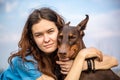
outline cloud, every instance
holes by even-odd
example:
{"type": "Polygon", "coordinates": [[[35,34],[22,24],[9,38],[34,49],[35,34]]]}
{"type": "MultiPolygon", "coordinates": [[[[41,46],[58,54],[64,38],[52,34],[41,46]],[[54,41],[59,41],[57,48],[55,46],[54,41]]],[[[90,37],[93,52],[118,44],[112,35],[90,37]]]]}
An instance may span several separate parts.
{"type": "Polygon", "coordinates": [[[6,12],[10,12],[17,7],[18,2],[16,1],[8,2],[8,0],[5,4],[5,8],[6,12]]]}
{"type": "Polygon", "coordinates": [[[88,24],[87,31],[88,33],[86,34],[91,34],[91,38],[92,37],[99,39],[97,38],[101,39],[100,38],[102,39],[106,37],[108,37],[119,36],[120,38],[120,30],[119,32],[120,28],[119,25],[120,27],[120,18],[119,13],[120,15],[120,10],[117,11],[114,11],[107,13],[93,15],[91,16],[88,24]]]}
{"type": "Polygon", "coordinates": [[[6,33],[10,35],[5,35],[7,34],[3,35],[4,34],[0,35],[1,39],[0,38],[0,43],[7,43],[16,42],[20,39],[19,38],[18,36],[20,35],[13,33],[14,34],[10,33],[6,33]]]}
{"type": "Polygon", "coordinates": [[[3,3],[4,1],[5,0],[0,0],[0,3],[3,3]]]}
{"type": "MultiPolygon", "coordinates": [[[[116,32],[107,30],[103,30],[101,31],[95,31],[89,35],[91,36],[89,37],[93,37],[95,39],[102,39],[112,37],[120,37],[120,32],[116,32]]],[[[88,33],[87,33],[85,34],[90,34],[88,33]]]]}
{"type": "MultiPolygon", "coordinates": [[[[114,23],[119,24],[120,24],[119,21],[120,23],[120,18],[119,13],[120,15],[120,10],[115,10],[117,11],[105,12],[107,13],[96,14],[90,15],[90,20],[96,22],[97,22],[97,24],[101,25],[105,25],[108,24],[106,25],[110,24],[114,24],[112,23],[116,24],[114,23]]],[[[96,24],[95,22],[94,24],[96,24]]],[[[107,25],[106,27],[108,27],[107,25]]]]}
{"type": "MultiPolygon", "coordinates": [[[[99,4],[105,4],[103,3],[111,4],[109,3],[113,4],[120,4],[120,0],[115,0],[113,3],[113,0],[90,0],[99,4]]],[[[117,5],[115,5],[115,6],[116,6],[117,5]]]]}
{"type": "MultiPolygon", "coordinates": [[[[90,19],[89,19],[86,30],[84,31],[86,31],[86,35],[94,38],[95,39],[102,39],[112,37],[120,37],[120,26],[119,28],[120,24],[120,18],[119,13],[120,15],[120,10],[113,10],[115,11],[103,12],[99,14],[89,14],[90,19]]],[[[78,14],[69,14],[64,16],[68,17],[67,18],[67,20],[71,21],[71,25],[76,25],[82,20],[85,18],[85,14],[80,14],[82,15],[78,14]]]]}
{"type": "Polygon", "coordinates": [[[3,28],[1,24],[0,25],[0,30],[2,30],[2,28],[3,28]]]}

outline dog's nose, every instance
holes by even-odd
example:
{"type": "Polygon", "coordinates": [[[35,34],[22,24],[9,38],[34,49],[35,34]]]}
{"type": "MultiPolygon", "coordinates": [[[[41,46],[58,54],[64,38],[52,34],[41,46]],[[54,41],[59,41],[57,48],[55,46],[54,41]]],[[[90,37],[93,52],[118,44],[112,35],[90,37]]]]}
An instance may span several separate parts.
{"type": "Polygon", "coordinates": [[[65,52],[59,52],[60,55],[65,55],[67,53],[65,52]]]}
{"type": "Polygon", "coordinates": [[[61,50],[60,49],[59,54],[61,57],[65,57],[67,53],[65,50],[61,50]]]}
{"type": "Polygon", "coordinates": [[[61,50],[58,54],[59,58],[63,59],[66,58],[66,52],[62,51],[61,50]]]}

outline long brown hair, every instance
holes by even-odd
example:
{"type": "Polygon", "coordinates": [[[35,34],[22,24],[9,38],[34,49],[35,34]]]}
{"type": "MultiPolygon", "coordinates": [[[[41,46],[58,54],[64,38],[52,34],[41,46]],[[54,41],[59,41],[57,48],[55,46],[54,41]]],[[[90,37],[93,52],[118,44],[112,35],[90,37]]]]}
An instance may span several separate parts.
{"type": "Polygon", "coordinates": [[[59,31],[62,26],[63,26],[64,22],[63,18],[58,14],[54,11],[49,8],[43,7],[45,8],[36,9],[30,14],[23,29],[22,35],[20,40],[18,44],[19,50],[18,52],[13,54],[9,57],[8,62],[11,63],[12,58],[16,56],[17,56],[21,57],[23,61],[29,61],[25,59],[26,56],[31,55],[32,55],[37,62],[38,66],[38,70],[39,70],[43,73],[50,76],[55,78],[56,80],[55,74],[54,76],[53,69],[55,67],[52,67],[52,64],[56,62],[53,59],[52,61],[53,57],[55,57],[57,50],[50,55],[52,56],[46,56],[37,46],[34,40],[32,33],[32,25],[36,24],[37,23],[42,19],[47,19],[45,20],[53,21],[56,25],[59,31]],[[28,51],[30,52],[27,52],[28,51]]]}

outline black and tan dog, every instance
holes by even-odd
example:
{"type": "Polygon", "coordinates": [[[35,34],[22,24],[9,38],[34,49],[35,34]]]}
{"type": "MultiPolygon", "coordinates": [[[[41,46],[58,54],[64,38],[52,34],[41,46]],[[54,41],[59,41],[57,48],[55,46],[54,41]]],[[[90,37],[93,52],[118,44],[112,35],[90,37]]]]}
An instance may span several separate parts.
{"type": "MultiPolygon", "coordinates": [[[[61,30],[58,35],[58,44],[59,46],[58,51],[58,55],[59,59],[63,59],[67,57],[71,59],[74,59],[79,51],[84,48],[85,48],[84,42],[83,41],[84,31],[86,27],[87,21],[88,23],[89,16],[87,15],[85,16],[87,17],[76,26],[69,26],[69,23],[64,26],[61,30]]],[[[110,69],[106,70],[100,70],[94,71],[90,70],[92,71],[87,71],[87,70],[82,72],[80,79],[81,80],[120,80],[120,78],[110,69]]]]}

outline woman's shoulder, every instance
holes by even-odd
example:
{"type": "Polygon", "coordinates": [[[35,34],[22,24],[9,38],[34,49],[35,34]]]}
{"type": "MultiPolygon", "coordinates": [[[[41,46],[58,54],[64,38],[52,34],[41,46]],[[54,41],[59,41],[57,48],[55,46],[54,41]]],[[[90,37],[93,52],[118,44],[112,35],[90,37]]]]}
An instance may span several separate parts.
{"type": "MultiPolygon", "coordinates": [[[[9,79],[14,80],[20,80],[18,79],[23,80],[27,80],[25,79],[30,80],[34,80],[41,76],[42,74],[37,68],[37,67],[36,63],[31,62],[27,61],[23,61],[21,57],[17,56],[12,59],[12,64],[10,64],[10,65],[7,70],[6,70],[1,74],[0,79],[3,78],[2,80],[9,78],[9,79]]],[[[30,57],[27,57],[25,58],[31,60],[33,58],[29,56],[30,57]]]]}
{"type": "MultiPolygon", "coordinates": [[[[13,62],[17,60],[22,61],[22,57],[18,56],[16,56],[12,59],[12,63],[13,62]]],[[[29,55],[25,57],[25,59],[35,61],[36,62],[34,58],[32,57],[34,56],[29,55]]]]}
{"type": "Polygon", "coordinates": [[[32,61],[23,61],[23,59],[21,57],[17,56],[13,58],[12,61],[12,65],[15,67],[26,69],[36,69],[37,68],[37,64],[35,60],[34,60],[32,56],[26,56],[26,58],[25,56],[26,60],[30,60],[32,61]]]}

